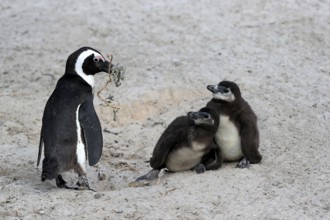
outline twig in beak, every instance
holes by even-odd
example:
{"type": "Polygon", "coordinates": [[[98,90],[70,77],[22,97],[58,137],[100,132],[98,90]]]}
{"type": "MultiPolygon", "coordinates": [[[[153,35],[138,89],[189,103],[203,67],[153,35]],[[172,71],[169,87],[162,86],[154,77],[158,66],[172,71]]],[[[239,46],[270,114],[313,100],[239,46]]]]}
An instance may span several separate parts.
{"type": "MultiPolygon", "coordinates": [[[[111,54],[108,55],[109,61],[109,67],[108,74],[109,76],[106,83],[105,84],[97,93],[98,98],[103,102],[102,105],[106,107],[110,107],[113,109],[113,113],[114,115],[113,120],[116,121],[117,117],[117,112],[118,112],[120,108],[119,105],[121,104],[113,105],[112,102],[114,100],[107,98],[105,98],[105,99],[101,97],[101,92],[104,90],[108,90],[107,87],[112,81],[112,78],[114,78],[114,80],[116,87],[120,86],[121,85],[120,81],[124,79],[124,76],[123,76],[125,72],[124,68],[122,66],[116,65],[111,68],[112,64],[113,55],[111,54]]],[[[108,95],[108,97],[112,97],[112,95],[108,95]]]]}

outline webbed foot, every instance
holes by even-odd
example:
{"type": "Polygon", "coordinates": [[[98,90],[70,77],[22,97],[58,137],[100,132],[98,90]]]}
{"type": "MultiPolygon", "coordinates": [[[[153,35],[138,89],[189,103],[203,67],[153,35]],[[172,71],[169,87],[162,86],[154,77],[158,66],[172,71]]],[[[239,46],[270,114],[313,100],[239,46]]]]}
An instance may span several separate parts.
{"type": "Polygon", "coordinates": [[[192,169],[198,174],[200,174],[205,172],[206,170],[206,166],[205,168],[204,164],[201,163],[197,165],[192,169]]]}
{"type": "Polygon", "coordinates": [[[158,173],[159,175],[160,170],[156,169],[152,169],[150,172],[145,175],[142,176],[137,178],[135,182],[147,181],[151,181],[158,178],[158,173]]]}
{"type": "Polygon", "coordinates": [[[95,192],[95,190],[91,189],[89,185],[88,180],[86,176],[87,175],[79,175],[78,178],[78,180],[75,187],[74,188],[74,189],[79,190],[90,190],[95,192]]]}
{"type": "Polygon", "coordinates": [[[245,157],[243,157],[236,166],[236,168],[248,168],[250,165],[250,161],[245,157]]]}
{"type": "Polygon", "coordinates": [[[62,175],[58,175],[56,178],[56,184],[58,188],[73,189],[75,189],[75,187],[68,186],[66,181],[63,179],[62,175]]]}

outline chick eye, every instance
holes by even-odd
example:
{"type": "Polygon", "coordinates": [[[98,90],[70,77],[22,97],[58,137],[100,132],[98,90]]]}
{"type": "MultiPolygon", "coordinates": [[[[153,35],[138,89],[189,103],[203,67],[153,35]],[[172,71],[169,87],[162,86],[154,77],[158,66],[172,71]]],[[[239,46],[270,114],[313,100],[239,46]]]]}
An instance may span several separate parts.
{"type": "Polygon", "coordinates": [[[211,116],[209,114],[205,113],[204,115],[203,113],[203,118],[206,119],[207,119],[211,116]]]}
{"type": "Polygon", "coordinates": [[[94,63],[95,62],[99,62],[101,60],[97,58],[93,58],[94,63]]]}

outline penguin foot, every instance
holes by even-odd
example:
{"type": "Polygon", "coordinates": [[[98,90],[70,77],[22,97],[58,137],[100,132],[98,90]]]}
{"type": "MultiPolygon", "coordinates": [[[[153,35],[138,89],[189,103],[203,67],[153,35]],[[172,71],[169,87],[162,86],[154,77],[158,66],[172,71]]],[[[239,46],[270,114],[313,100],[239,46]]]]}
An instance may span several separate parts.
{"type": "Polygon", "coordinates": [[[78,182],[77,180],[76,187],[73,189],[80,190],[90,190],[96,192],[96,191],[90,188],[87,177],[84,175],[79,175],[78,178],[78,182]]]}
{"type": "Polygon", "coordinates": [[[192,169],[198,174],[200,174],[205,172],[206,170],[206,166],[205,168],[204,164],[201,163],[197,165],[192,169]]]}
{"type": "Polygon", "coordinates": [[[242,160],[241,158],[241,160],[236,166],[236,168],[248,168],[250,165],[250,161],[245,157],[244,156],[242,160]]]}
{"type": "Polygon", "coordinates": [[[56,184],[58,188],[73,189],[75,189],[75,187],[71,187],[67,185],[67,182],[63,179],[62,175],[58,175],[56,178],[56,184]]]}
{"type": "Polygon", "coordinates": [[[208,170],[215,170],[219,169],[222,165],[222,160],[220,152],[220,150],[217,146],[216,148],[218,149],[213,150],[214,152],[211,151],[209,154],[205,155],[202,161],[207,171],[208,170]]]}
{"type": "Polygon", "coordinates": [[[152,169],[150,172],[145,175],[142,176],[137,178],[135,182],[147,181],[151,181],[158,178],[158,173],[159,175],[160,170],[156,169],[152,169]]]}

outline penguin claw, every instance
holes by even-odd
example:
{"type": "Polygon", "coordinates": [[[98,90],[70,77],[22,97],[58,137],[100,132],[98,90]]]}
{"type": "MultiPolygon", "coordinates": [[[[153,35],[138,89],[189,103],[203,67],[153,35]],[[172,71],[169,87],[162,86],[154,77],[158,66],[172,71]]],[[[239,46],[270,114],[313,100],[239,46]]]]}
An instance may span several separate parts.
{"type": "Polygon", "coordinates": [[[240,160],[239,162],[236,166],[236,168],[248,168],[250,166],[250,162],[245,156],[242,160],[241,158],[241,162],[240,160]]]}
{"type": "Polygon", "coordinates": [[[58,188],[62,188],[76,190],[90,190],[94,192],[96,192],[95,190],[89,187],[89,184],[86,176],[79,176],[78,179],[78,183],[77,181],[76,186],[71,186],[67,185],[67,182],[63,179],[62,175],[58,175],[56,178],[56,184],[58,188]]]}
{"type": "Polygon", "coordinates": [[[97,191],[91,188],[87,189],[93,192],[97,192],[97,191]]]}
{"type": "Polygon", "coordinates": [[[80,177],[79,175],[78,180],[75,187],[74,188],[74,189],[79,190],[92,190],[90,191],[97,192],[91,188],[90,188],[87,177],[83,175],[81,176],[80,177]]]}
{"type": "Polygon", "coordinates": [[[69,186],[66,184],[60,187],[59,186],[57,187],[62,188],[74,190],[76,188],[74,187],[69,186]]]}
{"type": "Polygon", "coordinates": [[[93,189],[88,186],[89,187],[76,186],[71,189],[80,190],[89,190],[95,192],[97,191],[93,189]]]}

